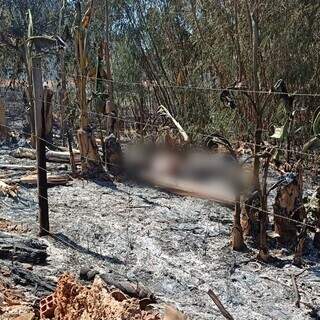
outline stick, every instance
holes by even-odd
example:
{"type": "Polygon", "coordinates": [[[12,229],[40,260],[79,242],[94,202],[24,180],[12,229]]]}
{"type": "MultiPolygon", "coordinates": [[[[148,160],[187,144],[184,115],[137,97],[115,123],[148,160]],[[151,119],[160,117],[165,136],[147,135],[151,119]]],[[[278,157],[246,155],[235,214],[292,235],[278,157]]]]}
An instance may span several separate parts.
{"type": "Polygon", "coordinates": [[[300,308],[300,301],[301,299],[297,284],[296,279],[296,277],[292,274],[291,273],[291,278],[294,291],[296,299],[295,304],[296,307],[300,308]]]}
{"type": "Polygon", "coordinates": [[[208,294],[218,308],[221,313],[226,319],[230,320],[234,320],[234,319],[231,315],[225,308],[222,304],[221,302],[214,292],[210,289],[208,292],[208,294]]]}
{"type": "Polygon", "coordinates": [[[165,113],[172,121],[177,128],[182,137],[185,142],[189,142],[189,137],[188,135],[177,120],[175,120],[168,110],[162,104],[160,107],[160,110],[163,110],[165,113]]]}

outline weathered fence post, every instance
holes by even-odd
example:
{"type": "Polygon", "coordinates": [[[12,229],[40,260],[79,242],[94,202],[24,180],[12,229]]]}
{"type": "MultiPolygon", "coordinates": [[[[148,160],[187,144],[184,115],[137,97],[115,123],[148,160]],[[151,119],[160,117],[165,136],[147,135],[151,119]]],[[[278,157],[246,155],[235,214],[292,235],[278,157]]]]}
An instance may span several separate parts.
{"type": "Polygon", "coordinates": [[[36,145],[37,164],[38,182],[37,181],[38,189],[39,213],[39,222],[40,228],[39,235],[42,236],[49,234],[49,219],[47,181],[46,158],[45,126],[44,101],[41,58],[40,56],[35,56],[31,58],[32,68],[33,90],[34,101],[35,119],[36,145]]]}
{"type": "Polygon", "coordinates": [[[29,19],[28,30],[27,56],[28,66],[32,71],[33,96],[35,119],[36,144],[37,166],[38,177],[37,181],[38,187],[39,215],[40,232],[39,233],[40,236],[48,235],[50,233],[49,226],[48,190],[46,162],[46,127],[45,129],[47,108],[50,108],[49,104],[51,97],[49,97],[50,90],[46,88],[44,93],[42,74],[42,65],[41,56],[48,53],[54,49],[65,49],[66,45],[60,37],[54,36],[33,36],[33,21],[31,11],[28,10],[29,19]]]}

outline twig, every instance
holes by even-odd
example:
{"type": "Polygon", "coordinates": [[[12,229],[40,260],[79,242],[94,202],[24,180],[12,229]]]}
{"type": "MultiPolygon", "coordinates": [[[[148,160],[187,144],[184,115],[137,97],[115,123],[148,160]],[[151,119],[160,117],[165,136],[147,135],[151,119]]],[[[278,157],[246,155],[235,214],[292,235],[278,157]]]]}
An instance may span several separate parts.
{"type": "Polygon", "coordinates": [[[189,141],[189,137],[188,135],[177,120],[171,115],[167,108],[165,108],[162,104],[159,108],[159,110],[164,111],[165,114],[169,117],[176,127],[181,135],[184,141],[184,142],[188,143],[189,141]]]}
{"type": "Polygon", "coordinates": [[[307,268],[303,270],[295,275],[296,278],[300,276],[310,268],[307,268]]]}
{"type": "Polygon", "coordinates": [[[221,313],[226,319],[230,320],[234,320],[234,319],[231,315],[225,308],[222,304],[221,302],[214,292],[210,289],[208,292],[208,294],[218,308],[221,313]]]}
{"type": "Polygon", "coordinates": [[[301,299],[297,284],[295,275],[291,274],[291,278],[293,287],[295,294],[296,298],[295,305],[296,307],[300,308],[300,301],[301,299]]]}
{"type": "MultiPolygon", "coordinates": [[[[260,276],[261,279],[269,280],[269,281],[282,285],[282,286],[288,288],[286,289],[291,289],[291,286],[284,283],[276,279],[273,279],[265,275],[260,276]]],[[[305,293],[304,291],[303,293],[305,293]]]]}

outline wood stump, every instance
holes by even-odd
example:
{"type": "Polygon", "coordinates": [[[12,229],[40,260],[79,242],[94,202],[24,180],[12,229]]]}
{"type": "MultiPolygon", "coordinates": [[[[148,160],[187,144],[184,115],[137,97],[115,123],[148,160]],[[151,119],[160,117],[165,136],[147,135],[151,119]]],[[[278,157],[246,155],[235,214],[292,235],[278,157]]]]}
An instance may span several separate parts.
{"type": "Polygon", "coordinates": [[[301,229],[297,236],[297,244],[295,248],[295,250],[293,262],[295,265],[300,266],[304,263],[303,262],[302,258],[303,256],[306,243],[307,233],[307,229],[306,222],[307,224],[307,219],[305,218],[303,222],[305,224],[303,225],[302,225],[301,229]]]}
{"type": "Polygon", "coordinates": [[[245,247],[243,236],[242,228],[238,226],[234,226],[232,229],[231,237],[231,241],[232,249],[236,251],[240,251],[244,250],[246,246],[245,247]]]}

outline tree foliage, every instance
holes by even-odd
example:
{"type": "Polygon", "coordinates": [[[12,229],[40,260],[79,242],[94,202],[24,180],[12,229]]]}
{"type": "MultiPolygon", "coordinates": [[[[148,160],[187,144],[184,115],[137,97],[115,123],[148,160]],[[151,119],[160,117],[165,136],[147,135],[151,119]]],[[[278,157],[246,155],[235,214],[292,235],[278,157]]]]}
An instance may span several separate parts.
{"type": "MultiPolygon", "coordinates": [[[[93,69],[95,65],[97,44],[103,39],[106,1],[110,8],[110,45],[115,98],[121,112],[128,112],[138,116],[143,109],[147,114],[154,111],[157,105],[163,104],[190,131],[207,133],[216,130],[245,137],[253,133],[253,127],[256,120],[252,103],[253,95],[244,95],[243,92],[234,92],[237,103],[237,110],[226,109],[219,99],[220,88],[234,87],[250,91],[254,90],[253,32],[251,22],[252,11],[256,12],[259,27],[257,50],[258,79],[257,88],[265,93],[259,94],[259,100],[263,101],[267,93],[279,78],[286,80],[288,92],[319,93],[319,82],[320,54],[318,37],[320,8],[318,1],[294,0],[290,1],[222,0],[95,0],[94,5],[94,14],[89,40],[89,63],[93,69]]],[[[57,0],[42,1],[36,0],[1,0],[0,16],[3,22],[0,27],[0,41],[3,67],[11,66],[17,70],[22,71],[27,23],[26,12],[30,8],[34,18],[35,34],[58,34],[59,14],[62,2],[57,0]],[[13,53],[6,56],[5,52],[13,53]]],[[[280,127],[285,125],[283,118],[283,106],[275,96],[266,102],[263,114],[263,129],[272,131],[271,126],[280,127]]],[[[318,97],[302,96],[295,100],[295,110],[306,109],[307,119],[311,120],[318,103],[318,97]]],[[[68,1],[65,12],[66,20],[64,37],[69,38],[75,11],[75,1],[68,1]]],[[[75,53],[69,48],[67,63],[68,76],[73,77],[75,53]]],[[[308,129],[300,132],[311,134],[311,125],[308,129]]],[[[83,7],[87,6],[89,1],[82,1],[83,7]]]]}

